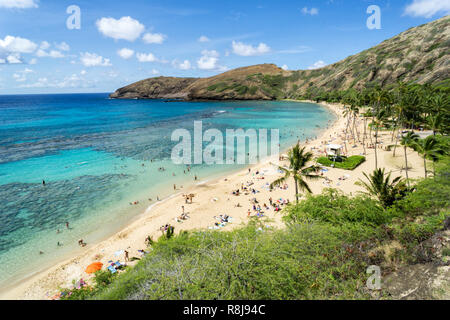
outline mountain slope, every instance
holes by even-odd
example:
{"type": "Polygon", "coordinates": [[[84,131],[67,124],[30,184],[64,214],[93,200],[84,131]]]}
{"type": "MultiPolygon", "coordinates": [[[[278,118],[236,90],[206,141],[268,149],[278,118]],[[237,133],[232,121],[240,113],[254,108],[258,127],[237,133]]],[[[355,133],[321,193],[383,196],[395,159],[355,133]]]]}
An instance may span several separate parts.
{"type": "Polygon", "coordinates": [[[281,98],[294,98],[304,93],[310,88],[322,90],[343,90],[351,88],[358,89],[378,84],[382,86],[388,86],[399,81],[437,84],[444,81],[448,81],[450,72],[450,15],[432,22],[410,29],[372,48],[320,69],[312,70],[286,71],[272,64],[265,64],[235,69],[209,78],[180,78],[162,77],[146,79],[117,90],[111,97],[116,98],[177,98],[189,100],[198,99],[225,100],[237,99],[266,100],[281,98]]]}

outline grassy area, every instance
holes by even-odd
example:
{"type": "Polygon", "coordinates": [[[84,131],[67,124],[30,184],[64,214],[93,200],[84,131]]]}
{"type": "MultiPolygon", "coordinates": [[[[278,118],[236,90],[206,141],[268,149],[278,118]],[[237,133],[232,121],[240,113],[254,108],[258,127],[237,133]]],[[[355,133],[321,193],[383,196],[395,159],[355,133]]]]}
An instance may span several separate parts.
{"type": "Polygon", "coordinates": [[[448,178],[450,171],[450,160],[438,165],[438,176],[424,180],[416,184],[416,191],[395,202],[393,206],[385,209],[375,200],[364,195],[349,197],[331,188],[320,195],[310,196],[299,204],[287,207],[284,218],[286,228],[279,230],[269,229],[264,221],[253,220],[246,226],[231,232],[210,231],[186,232],[170,238],[164,238],[152,244],[150,251],[135,267],[127,269],[119,275],[101,271],[96,274],[95,285],[77,290],[66,290],[65,299],[220,299],[227,300],[242,299],[246,300],[261,299],[371,299],[371,294],[365,285],[367,279],[366,268],[371,265],[381,266],[384,274],[402,265],[421,262],[427,254],[416,250],[430,250],[417,245],[442,228],[444,220],[450,216],[450,182],[448,178]],[[391,252],[389,259],[380,248],[393,242],[400,243],[401,247],[391,252]]]}
{"type": "Polygon", "coordinates": [[[365,161],[367,159],[363,156],[352,156],[347,158],[343,158],[343,162],[334,161],[326,157],[321,157],[317,159],[317,162],[325,166],[332,167],[349,170],[353,170],[365,161]]]}

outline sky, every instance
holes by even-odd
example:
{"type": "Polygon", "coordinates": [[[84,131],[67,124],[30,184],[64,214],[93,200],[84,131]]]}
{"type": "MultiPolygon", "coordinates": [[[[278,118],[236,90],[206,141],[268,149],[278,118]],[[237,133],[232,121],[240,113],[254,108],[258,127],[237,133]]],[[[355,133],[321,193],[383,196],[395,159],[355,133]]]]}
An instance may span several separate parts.
{"type": "Polygon", "coordinates": [[[238,1],[196,0],[127,0],[0,0],[0,94],[72,93],[87,92],[109,92],[133,82],[154,76],[206,77],[239,67],[263,63],[272,63],[289,70],[320,68],[367,49],[412,27],[435,20],[450,13],[450,0],[300,0],[292,1],[242,0],[238,1]],[[379,8],[374,11],[371,6],[379,8]]]}

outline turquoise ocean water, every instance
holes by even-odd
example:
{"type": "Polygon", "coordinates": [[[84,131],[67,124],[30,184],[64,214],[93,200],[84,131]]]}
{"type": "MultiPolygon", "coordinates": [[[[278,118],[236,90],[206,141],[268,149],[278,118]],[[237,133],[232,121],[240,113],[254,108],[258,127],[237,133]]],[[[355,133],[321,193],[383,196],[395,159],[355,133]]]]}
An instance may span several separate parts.
{"type": "Polygon", "coordinates": [[[70,257],[80,251],[76,241],[81,238],[91,244],[106,238],[122,228],[154,202],[158,196],[162,199],[173,194],[173,184],[188,186],[240,169],[243,165],[194,165],[189,173],[183,174],[186,166],[173,164],[170,159],[171,151],[176,142],[170,140],[173,130],[181,128],[192,130],[194,121],[203,120],[203,130],[211,128],[219,129],[225,134],[225,129],[279,129],[281,151],[299,140],[317,136],[336,116],[319,105],[293,102],[263,102],[259,101],[227,102],[169,102],[158,100],[110,100],[107,94],[68,94],[63,95],[32,95],[0,96],[0,266],[0,288],[8,287],[26,277],[51,266],[57,262],[70,257]],[[65,228],[65,221],[70,223],[70,231],[65,228]],[[158,171],[159,166],[166,168],[164,172],[158,171]],[[199,176],[199,181],[194,182],[194,175],[199,176]],[[139,205],[129,205],[135,201],[139,201],[139,205]]]}

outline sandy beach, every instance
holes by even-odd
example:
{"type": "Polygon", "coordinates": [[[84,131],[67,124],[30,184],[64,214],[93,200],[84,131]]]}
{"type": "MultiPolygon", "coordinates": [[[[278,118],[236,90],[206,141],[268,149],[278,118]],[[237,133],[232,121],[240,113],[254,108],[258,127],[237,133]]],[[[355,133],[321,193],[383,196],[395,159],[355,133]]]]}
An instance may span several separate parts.
{"type": "MultiPolygon", "coordinates": [[[[175,227],[175,233],[185,230],[205,230],[213,228],[218,221],[215,217],[226,214],[232,218],[232,222],[219,230],[230,230],[248,223],[248,211],[254,216],[252,199],[256,198],[262,208],[264,204],[269,205],[269,198],[295,201],[295,190],[292,180],[288,181],[286,187],[269,190],[268,185],[281,175],[273,163],[278,163],[278,156],[273,156],[248,169],[213,180],[197,184],[193,187],[179,190],[172,196],[149,207],[124,229],[107,239],[97,244],[89,244],[83,248],[82,254],[60,263],[49,269],[34,275],[11,288],[5,288],[0,291],[0,299],[51,299],[61,287],[72,287],[73,280],[77,281],[81,278],[88,281],[92,276],[84,272],[86,266],[97,260],[107,265],[109,260],[125,262],[123,251],[129,251],[129,257],[140,257],[138,250],[146,249],[145,240],[149,235],[155,240],[162,234],[160,227],[169,223],[175,227]],[[243,185],[258,192],[243,192],[238,196],[232,194],[233,190],[239,189],[243,185]],[[181,222],[175,220],[182,214],[182,205],[190,218],[181,222]],[[183,194],[195,194],[192,204],[186,203],[183,194]]],[[[375,169],[374,149],[366,149],[366,161],[353,171],[330,168],[324,174],[325,179],[309,182],[314,194],[318,194],[325,188],[337,188],[350,195],[363,190],[354,183],[363,177],[363,172],[370,173],[375,169]]],[[[338,119],[316,139],[302,145],[317,156],[324,155],[325,144],[344,144],[344,133],[348,120],[342,116],[343,109],[339,104],[321,104],[336,113],[338,119]]],[[[398,148],[395,159],[391,152],[383,150],[386,145],[394,144],[391,140],[392,133],[381,131],[379,141],[381,142],[378,152],[378,166],[392,172],[392,177],[401,176],[405,177],[403,148],[398,148]]],[[[409,178],[423,177],[423,161],[415,151],[408,149],[409,178]]],[[[268,224],[276,228],[283,228],[282,215],[271,208],[263,213],[269,220],[268,224]]],[[[350,132],[348,135],[346,156],[363,154],[364,150],[360,142],[353,143],[350,132]]],[[[364,122],[361,117],[357,119],[357,126],[362,137],[364,122]]],[[[127,262],[129,266],[137,262],[127,262]]],[[[370,137],[365,141],[370,144],[370,137]]]]}

